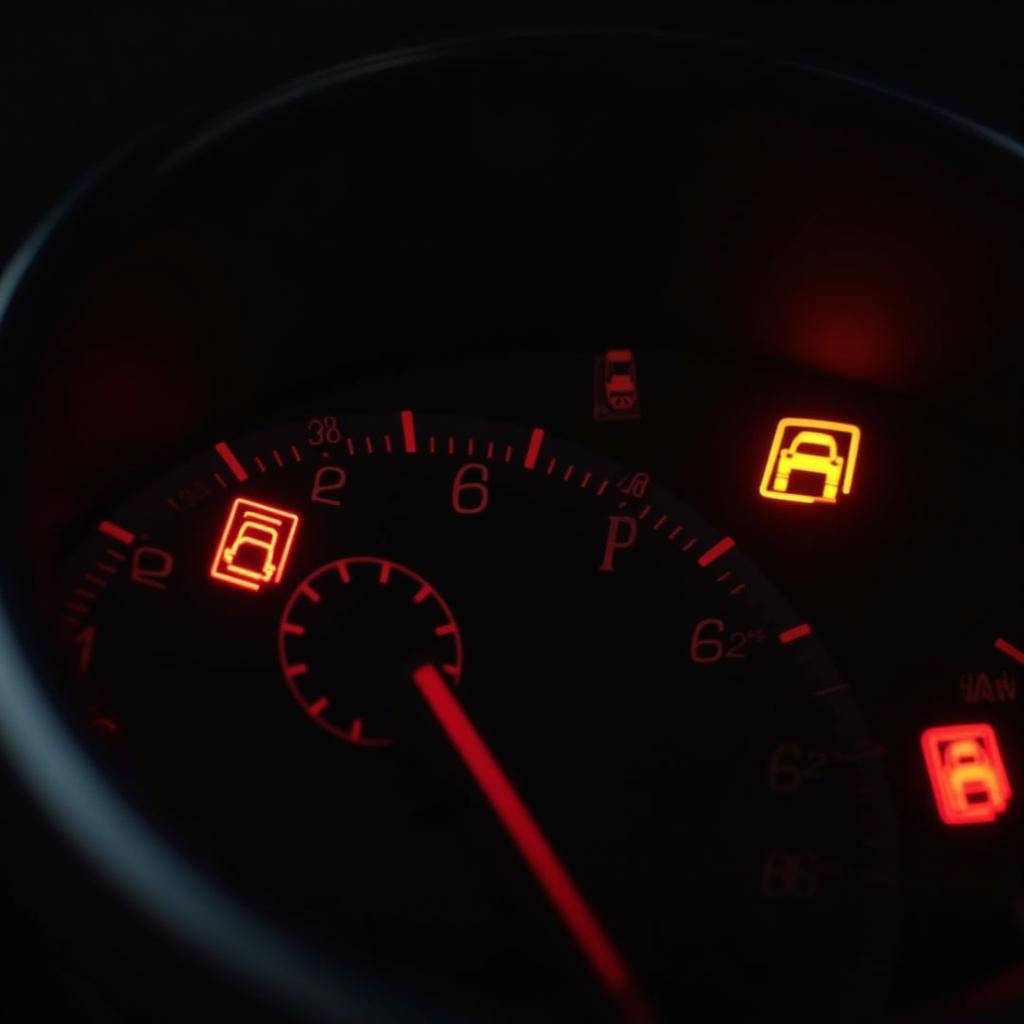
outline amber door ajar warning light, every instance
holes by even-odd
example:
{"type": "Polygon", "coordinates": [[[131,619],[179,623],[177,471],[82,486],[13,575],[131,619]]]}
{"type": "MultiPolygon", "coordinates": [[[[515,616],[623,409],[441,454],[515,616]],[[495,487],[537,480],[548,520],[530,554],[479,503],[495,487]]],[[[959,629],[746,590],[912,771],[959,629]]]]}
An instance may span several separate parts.
{"type": "Polygon", "coordinates": [[[922,734],[921,745],[940,817],[947,825],[990,823],[1005,811],[1012,793],[994,730],[990,725],[976,723],[930,728],[922,734]]]}
{"type": "Polygon", "coordinates": [[[778,423],[760,486],[760,494],[769,499],[807,504],[836,504],[840,493],[849,494],[852,487],[862,431],[856,425],[825,420],[785,417],[778,423]]]}
{"type": "Polygon", "coordinates": [[[210,574],[213,579],[257,592],[263,585],[280,583],[285,569],[299,520],[297,514],[238,497],[233,503],[218,545],[210,574]]]}

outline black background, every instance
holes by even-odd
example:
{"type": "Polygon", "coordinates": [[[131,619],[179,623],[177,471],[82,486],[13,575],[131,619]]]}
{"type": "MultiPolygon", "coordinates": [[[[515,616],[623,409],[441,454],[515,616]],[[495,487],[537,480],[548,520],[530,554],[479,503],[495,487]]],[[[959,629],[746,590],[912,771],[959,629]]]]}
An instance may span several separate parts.
{"type": "Polygon", "coordinates": [[[1015,136],[1024,135],[1024,65],[1013,5],[906,3],[706,3],[595,0],[591,2],[409,2],[405,0],[290,0],[286,3],[165,0],[159,3],[13,0],[0,17],[0,176],[5,199],[0,206],[0,254],[6,255],[62,190],[117,148],[171,118],[285,80],[295,74],[369,49],[462,31],[551,26],[659,27],[753,41],[913,92],[1015,136]]]}

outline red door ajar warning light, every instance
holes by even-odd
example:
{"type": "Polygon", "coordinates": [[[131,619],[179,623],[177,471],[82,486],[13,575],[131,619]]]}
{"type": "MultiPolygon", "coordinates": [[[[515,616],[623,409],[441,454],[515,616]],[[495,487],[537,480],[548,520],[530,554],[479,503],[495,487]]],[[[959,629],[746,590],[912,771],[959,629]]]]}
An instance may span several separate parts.
{"type": "Polygon", "coordinates": [[[1012,793],[994,731],[991,726],[983,723],[930,728],[922,734],[921,743],[940,818],[949,825],[959,825],[992,822],[1005,811],[1012,793]]]}
{"type": "Polygon", "coordinates": [[[862,431],[856,425],[825,420],[785,417],[778,423],[760,486],[760,495],[770,499],[808,504],[819,503],[836,504],[840,492],[849,495],[852,487],[862,431]]]}
{"type": "Polygon", "coordinates": [[[281,582],[299,520],[296,514],[238,497],[233,504],[223,531],[211,569],[211,578],[257,592],[264,584],[281,582]]]}
{"type": "Polygon", "coordinates": [[[604,355],[596,356],[594,362],[594,417],[597,421],[620,420],[634,420],[640,418],[639,392],[636,360],[632,350],[622,349],[610,349],[604,355]]]}

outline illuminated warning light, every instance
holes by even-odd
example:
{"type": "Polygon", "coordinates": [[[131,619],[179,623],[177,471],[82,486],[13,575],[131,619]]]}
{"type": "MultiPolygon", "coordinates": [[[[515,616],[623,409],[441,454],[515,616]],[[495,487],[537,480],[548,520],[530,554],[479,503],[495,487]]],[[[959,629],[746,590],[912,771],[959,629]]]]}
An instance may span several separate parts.
{"type": "Polygon", "coordinates": [[[639,393],[636,361],[633,351],[626,349],[611,349],[594,359],[594,418],[599,421],[640,419],[639,393]]]}
{"type": "Polygon", "coordinates": [[[861,434],[859,427],[850,424],[821,420],[786,417],[778,423],[760,486],[760,495],[770,499],[808,504],[819,503],[835,504],[840,493],[849,494],[852,487],[861,434]]]}
{"type": "Polygon", "coordinates": [[[940,816],[949,826],[992,822],[1005,811],[1012,793],[993,728],[986,724],[969,724],[931,728],[922,733],[921,744],[940,816]]]}
{"type": "Polygon", "coordinates": [[[249,590],[258,591],[264,584],[279,583],[284,573],[299,519],[296,514],[237,497],[233,504],[222,534],[211,569],[211,577],[249,590]]]}

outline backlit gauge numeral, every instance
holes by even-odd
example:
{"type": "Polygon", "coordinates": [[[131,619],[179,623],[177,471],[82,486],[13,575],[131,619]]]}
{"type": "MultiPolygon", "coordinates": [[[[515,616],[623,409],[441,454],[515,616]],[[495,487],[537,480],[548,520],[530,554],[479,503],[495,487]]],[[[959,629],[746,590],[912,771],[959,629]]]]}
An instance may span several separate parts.
{"type": "Polygon", "coordinates": [[[315,475],[311,495],[311,501],[336,507],[340,507],[342,503],[338,495],[346,485],[347,475],[343,468],[333,465],[327,465],[318,469],[315,475]]]}
{"type": "Polygon", "coordinates": [[[454,479],[451,498],[454,510],[463,515],[474,515],[483,512],[489,504],[490,494],[488,487],[489,471],[487,466],[479,463],[470,463],[460,468],[454,479]]]}
{"type": "Polygon", "coordinates": [[[988,724],[966,724],[932,728],[922,733],[921,742],[927,768],[940,817],[948,825],[962,825],[994,822],[999,814],[1005,813],[1012,792],[994,731],[988,724]]]}
{"type": "Polygon", "coordinates": [[[768,854],[763,867],[761,888],[763,899],[770,901],[807,901],[816,897],[822,881],[823,865],[814,851],[773,851],[768,854]]]}
{"type": "Polygon", "coordinates": [[[210,573],[211,578],[257,592],[263,585],[279,583],[283,576],[300,517],[293,513],[238,497],[233,503],[219,543],[210,573]]]}
{"type": "Polygon", "coordinates": [[[130,577],[132,582],[158,590],[167,590],[167,580],[171,576],[174,566],[173,556],[167,551],[151,546],[142,546],[134,550],[132,555],[130,577]]]}
{"type": "Polygon", "coordinates": [[[334,445],[340,443],[342,436],[336,417],[329,415],[320,418],[315,418],[310,420],[307,425],[309,433],[306,441],[310,446],[317,447],[326,444],[334,445]]]}
{"type": "Polygon", "coordinates": [[[705,618],[696,623],[691,634],[690,643],[690,660],[695,664],[716,664],[724,659],[741,660],[745,659],[751,651],[751,645],[765,642],[766,634],[763,629],[754,629],[739,631],[730,631],[723,620],[715,618],[705,618]]]}

